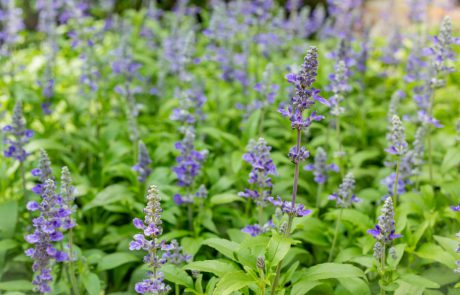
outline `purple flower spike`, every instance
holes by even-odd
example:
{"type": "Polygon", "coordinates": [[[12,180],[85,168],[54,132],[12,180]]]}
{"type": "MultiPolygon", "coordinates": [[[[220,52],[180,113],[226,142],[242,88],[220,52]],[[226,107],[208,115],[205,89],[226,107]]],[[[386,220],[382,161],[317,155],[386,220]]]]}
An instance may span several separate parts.
{"type": "Polygon", "coordinates": [[[24,147],[30,140],[33,134],[31,130],[26,129],[25,122],[23,117],[22,104],[20,101],[17,101],[13,111],[12,124],[7,126],[3,127],[3,130],[6,134],[4,142],[7,146],[4,152],[5,157],[13,158],[21,162],[25,161],[26,158],[29,154],[25,151],[24,147]]]}
{"type": "Polygon", "coordinates": [[[453,211],[458,212],[460,211],[460,204],[456,205],[458,206],[450,206],[450,207],[453,211]]]}
{"type": "Polygon", "coordinates": [[[313,171],[314,173],[314,181],[319,184],[324,183],[327,181],[327,173],[330,171],[338,172],[338,166],[334,164],[327,165],[327,156],[325,150],[320,147],[319,147],[316,152],[314,160],[314,164],[310,164],[305,166],[304,169],[308,171],[313,171]]]}
{"type": "Polygon", "coordinates": [[[26,205],[29,211],[40,211],[40,216],[33,219],[33,224],[35,231],[25,237],[26,241],[35,247],[26,250],[25,254],[34,260],[32,268],[35,273],[35,277],[33,281],[35,288],[38,292],[49,292],[51,289],[49,285],[53,278],[51,277],[53,261],[60,262],[68,261],[68,254],[57,250],[52,243],[62,241],[64,236],[62,231],[66,229],[62,228],[63,221],[69,218],[70,212],[63,201],[62,197],[55,192],[55,185],[53,180],[49,179],[43,184],[42,200],[41,204],[31,201],[26,205]]]}
{"type": "Polygon", "coordinates": [[[172,288],[165,284],[162,272],[160,270],[163,265],[168,262],[174,264],[179,264],[188,261],[192,257],[181,253],[182,249],[174,239],[169,245],[164,241],[160,241],[159,238],[163,230],[161,216],[162,210],[160,202],[159,190],[154,186],[149,186],[147,197],[147,205],[144,209],[145,217],[144,222],[136,217],[132,222],[137,229],[141,229],[143,233],[134,235],[133,239],[130,243],[129,250],[144,250],[148,252],[144,258],[144,261],[151,270],[147,274],[149,278],[135,284],[135,291],[140,294],[165,294],[172,288]]]}

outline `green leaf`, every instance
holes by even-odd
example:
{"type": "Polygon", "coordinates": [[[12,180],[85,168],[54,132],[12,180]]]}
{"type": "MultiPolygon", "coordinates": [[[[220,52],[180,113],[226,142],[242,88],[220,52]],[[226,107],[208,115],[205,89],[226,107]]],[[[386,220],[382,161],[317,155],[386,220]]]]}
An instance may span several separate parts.
{"type": "Polygon", "coordinates": [[[455,260],[453,256],[448,253],[442,248],[436,244],[428,243],[427,244],[423,244],[415,253],[419,257],[427,259],[436,261],[445,265],[452,269],[456,267],[455,260]]]}
{"type": "Polygon", "coordinates": [[[351,277],[353,278],[338,278],[339,283],[348,291],[352,294],[357,294],[364,295],[371,294],[371,290],[366,282],[359,278],[355,278],[351,277]]]}
{"type": "Polygon", "coordinates": [[[215,295],[228,295],[245,287],[252,283],[256,282],[252,277],[242,271],[234,271],[229,273],[228,273],[221,278],[217,284],[215,289],[213,293],[215,295]]]}
{"type": "Polygon", "coordinates": [[[0,204],[0,237],[5,238],[11,238],[14,234],[18,216],[18,205],[16,200],[12,200],[4,203],[0,204]]]}
{"type": "Polygon", "coordinates": [[[9,239],[3,239],[5,240],[0,240],[0,252],[3,252],[14,248],[18,246],[18,244],[15,240],[9,239]]]}
{"type": "Polygon", "coordinates": [[[131,200],[134,194],[130,191],[126,185],[120,184],[114,184],[107,187],[102,191],[98,193],[94,199],[83,207],[83,212],[92,208],[103,206],[124,200],[131,200]]]}
{"type": "Polygon", "coordinates": [[[407,244],[399,244],[393,247],[395,250],[397,259],[393,259],[393,258],[390,254],[389,257],[387,258],[387,262],[393,269],[397,269],[396,268],[400,262],[403,256],[406,245],[407,244]]]}
{"type": "Polygon", "coordinates": [[[439,284],[423,277],[413,274],[402,274],[400,278],[398,279],[412,285],[425,288],[439,288],[440,286],[439,284]]]}
{"type": "Polygon", "coordinates": [[[216,250],[225,256],[233,260],[235,260],[235,254],[234,256],[235,251],[238,251],[240,245],[239,244],[225,239],[217,238],[211,238],[204,241],[203,244],[215,249],[216,250]]]}
{"type": "Polygon", "coordinates": [[[192,279],[185,271],[175,265],[167,264],[161,268],[161,270],[164,274],[165,279],[173,283],[181,285],[189,288],[193,288],[193,281],[192,279]]]}
{"type": "Polygon", "coordinates": [[[101,285],[100,280],[97,274],[93,273],[88,273],[82,276],[82,281],[85,288],[89,295],[100,295],[101,291],[101,285]]]}
{"type": "Polygon", "coordinates": [[[398,286],[394,293],[394,295],[409,295],[407,294],[414,295],[422,295],[424,292],[424,288],[422,287],[413,285],[400,280],[397,280],[399,286],[398,286]]]}
{"type": "Polygon", "coordinates": [[[323,284],[322,282],[316,281],[312,281],[304,279],[294,284],[291,291],[291,295],[302,295],[306,294],[317,286],[323,284]]]}
{"type": "Polygon", "coordinates": [[[201,247],[203,239],[202,237],[192,238],[194,237],[183,237],[185,238],[181,239],[181,244],[183,248],[183,252],[193,256],[198,252],[201,247]]]}
{"type": "Polygon", "coordinates": [[[364,277],[364,274],[362,270],[354,266],[349,264],[329,263],[322,263],[324,264],[319,264],[311,267],[302,272],[302,276],[306,278],[306,280],[312,281],[316,281],[324,279],[336,279],[341,278],[360,277],[364,277]]]}
{"type": "Polygon", "coordinates": [[[0,282],[0,290],[7,291],[31,291],[33,288],[33,286],[31,282],[26,280],[17,280],[13,281],[10,281],[0,282]]]}
{"type": "Polygon", "coordinates": [[[281,260],[285,257],[289,250],[291,246],[291,240],[287,238],[282,236],[279,233],[275,232],[274,233],[268,244],[267,255],[267,259],[270,263],[270,266],[275,266],[279,264],[281,260]]]}
{"type": "Polygon", "coordinates": [[[123,252],[119,252],[117,253],[109,254],[103,257],[99,263],[98,266],[98,270],[100,271],[109,270],[117,267],[124,264],[132,262],[139,261],[139,259],[136,255],[129,253],[123,252]]]}
{"type": "Polygon", "coordinates": [[[220,205],[225,204],[232,203],[236,201],[241,201],[244,199],[233,193],[221,193],[223,194],[218,194],[211,197],[210,202],[213,205],[220,205]]]}
{"type": "Polygon", "coordinates": [[[447,151],[447,152],[444,157],[443,161],[441,165],[441,171],[444,173],[457,166],[460,164],[460,149],[458,148],[452,148],[447,151]]]}
{"type": "Polygon", "coordinates": [[[228,273],[233,272],[239,270],[239,268],[229,261],[225,260],[205,260],[203,261],[195,261],[187,264],[184,268],[186,270],[195,270],[205,272],[209,272],[214,274],[219,277],[221,277],[228,273]]]}

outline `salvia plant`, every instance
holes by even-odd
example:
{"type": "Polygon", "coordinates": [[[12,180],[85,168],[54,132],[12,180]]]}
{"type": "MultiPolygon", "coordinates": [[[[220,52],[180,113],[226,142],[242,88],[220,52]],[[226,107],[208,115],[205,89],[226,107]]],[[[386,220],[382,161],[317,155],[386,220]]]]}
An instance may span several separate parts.
{"type": "Polygon", "coordinates": [[[459,225],[460,127],[457,46],[458,19],[452,1],[382,1],[383,5],[361,0],[330,0],[311,6],[311,1],[229,1],[176,1],[0,0],[0,233],[0,294],[107,294],[286,295],[457,294],[460,287],[459,225]],[[452,12],[452,19],[442,13],[452,12]]]}
{"type": "Polygon", "coordinates": [[[246,189],[238,194],[240,196],[248,199],[248,210],[247,214],[250,214],[251,206],[250,201],[256,205],[258,218],[257,219],[258,223],[256,224],[246,226],[243,230],[253,236],[256,236],[267,231],[274,226],[270,219],[267,223],[264,219],[264,209],[267,205],[268,201],[272,194],[272,185],[271,175],[276,175],[277,171],[270,154],[271,148],[263,138],[259,138],[257,141],[251,140],[247,148],[248,152],[243,155],[243,159],[252,166],[251,172],[249,174],[248,182],[251,187],[250,189],[246,189]]]}

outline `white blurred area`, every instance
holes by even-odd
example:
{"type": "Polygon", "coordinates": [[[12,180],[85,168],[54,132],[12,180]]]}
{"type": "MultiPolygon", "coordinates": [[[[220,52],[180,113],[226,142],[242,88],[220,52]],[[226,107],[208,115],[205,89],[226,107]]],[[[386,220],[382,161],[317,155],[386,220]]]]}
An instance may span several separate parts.
{"type": "MultiPolygon", "coordinates": [[[[364,17],[375,26],[380,27],[385,31],[389,21],[402,27],[410,25],[409,14],[409,2],[412,0],[368,0],[365,5],[366,14],[364,17]]],[[[446,15],[450,16],[452,20],[454,28],[460,28],[460,0],[416,0],[414,1],[429,2],[428,8],[425,15],[423,16],[426,20],[425,24],[429,27],[438,25],[446,15]]]]}

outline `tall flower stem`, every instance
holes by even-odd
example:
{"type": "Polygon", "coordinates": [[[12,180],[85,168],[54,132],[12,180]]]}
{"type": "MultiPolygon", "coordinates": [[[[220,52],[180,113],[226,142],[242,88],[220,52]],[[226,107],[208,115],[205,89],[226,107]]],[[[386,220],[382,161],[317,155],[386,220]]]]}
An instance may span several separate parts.
{"type": "Polygon", "coordinates": [[[321,203],[320,205],[321,201],[321,195],[324,187],[324,183],[320,183],[318,186],[317,190],[316,203],[316,208],[319,210],[321,203]]]}
{"type": "Polygon", "coordinates": [[[344,170],[342,166],[342,152],[343,154],[342,147],[341,139],[340,122],[340,117],[338,116],[336,116],[336,135],[338,142],[338,161],[339,171],[340,171],[342,178],[344,175],[344,170]]]}
{"type": "Polygon", "coordinates": [[[396,208],[397,201],[399,201],[398,198],[398,186],[400,170],[400,158],[399,155],[396,164],[396,175],[393,188],[393,199],[394,205],[396,208]]]}
{"type": "Polygon", "coordinates": [[[258,206],[258,221],[260,226],[262,227],[264,225],[263,221],[263,217],[264,209],[262,206],[258,206]]]}
{"type": "Polygon", "coordinates": [[[73,247],[73,228],[69,229],[68,237],[69,241],[69,275],[72,288],[74,294],[81,294],[78,285],[76,277],[76,274],[74,266],[73,247]]]}
{"type": "Polygon", "coordinates": [[[178,284],[175,284],[175,293],[176,295],[180,295],[180,291],[179,286],[178,284]]]}
{"type": "MultiPolygon", "coordinates": [[[[385,270],[386,250],[386,246],[387,245],[383,244],[383,249],[381,261],[381,266],[380,264],[381,270],[381,275],[382,285],[383,283],[385,274],[385,270]]],[[[385,295],[386,292],[382,286],[380,286],[380,293],[381,295],[385,295]]]]}
{"type": "Polygon", "coordinates": [[[192,233],[194,231],[193,218],[193,203],[189,203],[191,204],[188,204],[188,221],[189,229],[192,233]]]}
{"type": "MultiPolygon", "coordinates": [[[[297,196],[298,185],[299,171],[300,161],[296,159],[295,166],[294,178],[292,198],[291,203],[292,207],[294,209],[297,196]]],[[[281,260],[277,266],[276,270],[276,274],[271,288],[271,294],[275,294],[276,290],[279,280],[283,260],[281,260]]],[[[284,232],[285,237],[289,237],[294,217],[294,214],[290,214],[289,217],[287,228],[285,234],[284,232]]],[[[298,153],[300,151],[301,143],[301,129],[297,129],[297,138],[296,149],[298,153]]]]}
{"type": "MultiPolygon", "coordinates": [[[[433,183],[433,171],[432,166],[433,168],[432,149],[431,127],[429,124],[427,127],[427,136],[428,148],[429,174],[431,186],[433,183]]],[[[433,116],[433,108],[434,98],[433,100],[434,94],[434,89],[431,91],[433,92],[430,98],[429,111],[428,109],[429,115],[431,119],[433,116]]]]}
{"type": "Polygon", "coordinates": [[[335,230],[332,245],[329,254],[328,262],[331,262],[336,244],[339,228],[343,213],[343,208],[341,208],[337,219],[336,222],[335,230]]]}
{"type": "Polygon", "coordinates": [[[20,169],[22,185],[24,201],[24,202],[28,201],[26,199],[26,187],[25,172],[25,168],[24,163],[22,160],[20,163],[20,169]]]}

